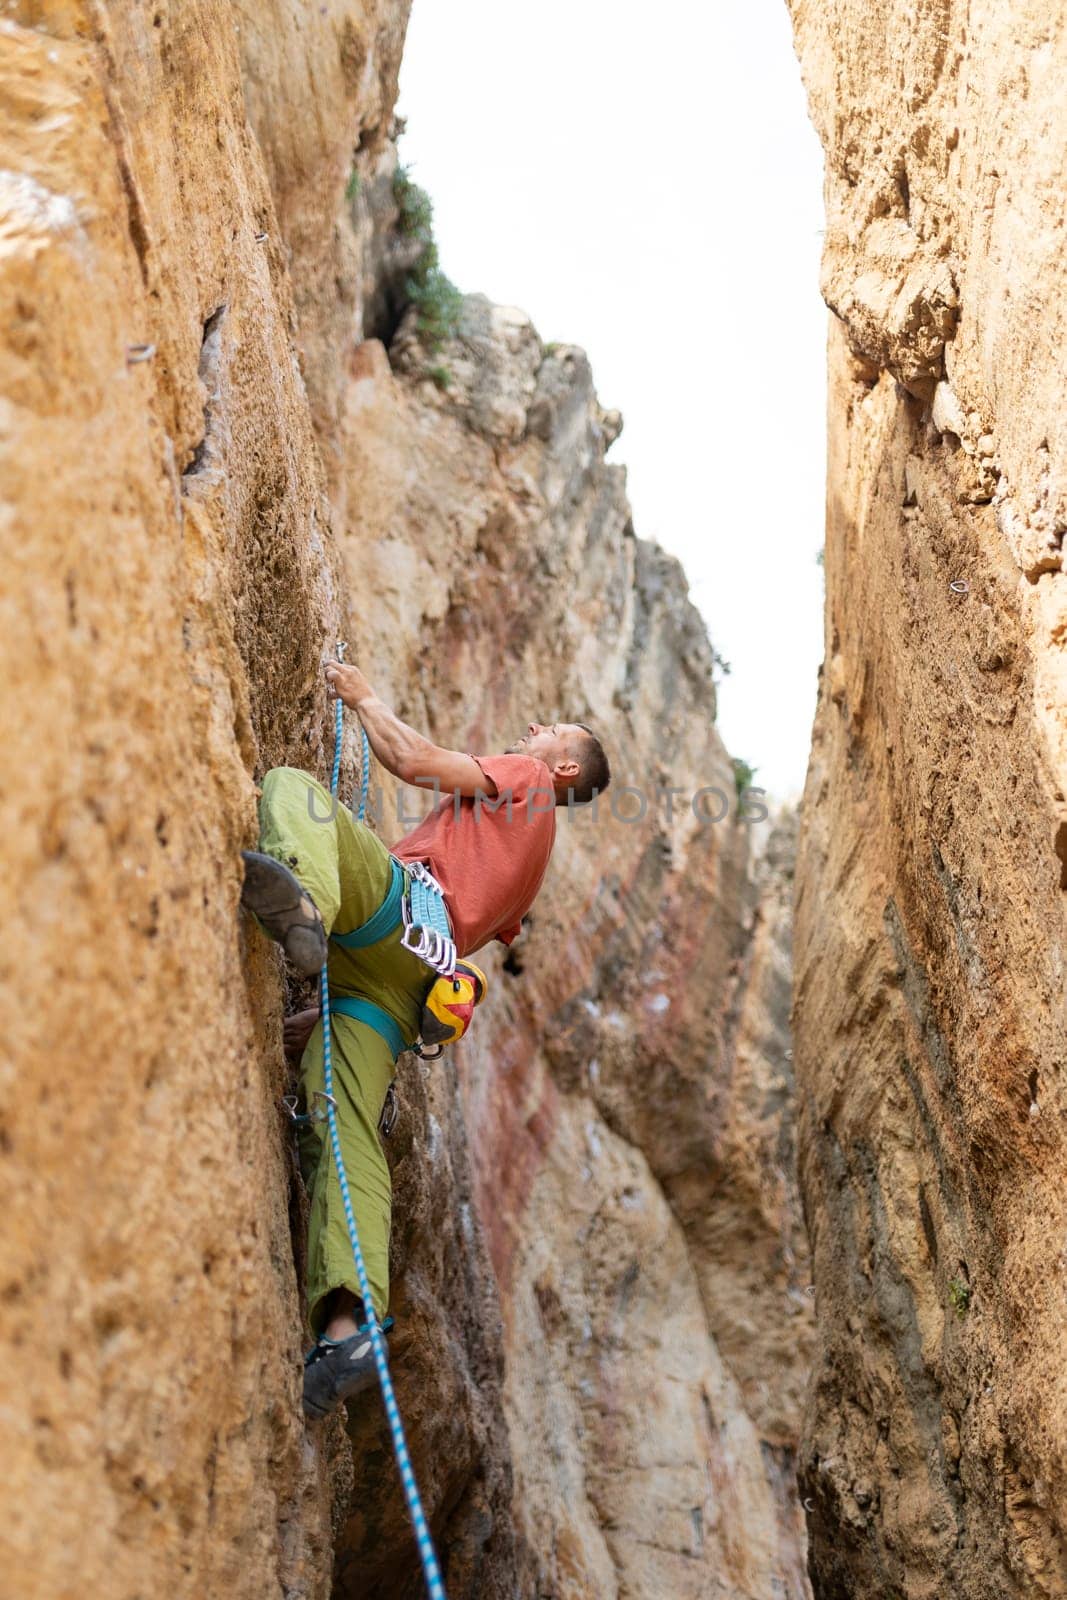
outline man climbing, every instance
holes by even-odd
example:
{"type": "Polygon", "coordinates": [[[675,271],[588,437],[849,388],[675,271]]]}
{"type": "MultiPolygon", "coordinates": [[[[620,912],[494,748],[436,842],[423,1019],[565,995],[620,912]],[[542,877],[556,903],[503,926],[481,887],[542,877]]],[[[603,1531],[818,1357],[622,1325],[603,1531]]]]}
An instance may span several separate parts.
{"type": "MultiPolygon", "coordinates": [[[[599,739],[581,723],[532,724],[501,756],[476,756],[438,747],[398,719],[354,665],[331,663],[325,668],[331,694],[357,712],[381,766],[406,783],[441,792],[441,802],[390,852],[371,830],[334,803],[325,787],[297,768],[268,771],[261,787],[259,851],[243,853],[246,867],[242,901],[305,977],[317,973],[328,957],[335,1100],[342,1152],[376,1314],[381,1322],[387,1309],[391,1179],[378,1131],[397,1056],[415,1042],[435,972],[402,943],[400,898],[410,887],[411,863],[423,862],[440,885],[459,958],[496,939],[511,944],[543,881],[555,836],[555,806],[590,801],[607,787],[611,774],[599,739]]],[[[376,1370],[325,1123],[307,1119],[300,1128],[300,1161],[310,1196],[307,1278],[308,1319],[315,1342],[305,1362],[304,1412],[318,1418],[373,1383],[376,1370]]],[[[286,1023],[286,1049],[303,1048],[301,1079],[307,1112],[319,1105],[324,1083],[321,1021],[316,1008],[286,1023]]]]}

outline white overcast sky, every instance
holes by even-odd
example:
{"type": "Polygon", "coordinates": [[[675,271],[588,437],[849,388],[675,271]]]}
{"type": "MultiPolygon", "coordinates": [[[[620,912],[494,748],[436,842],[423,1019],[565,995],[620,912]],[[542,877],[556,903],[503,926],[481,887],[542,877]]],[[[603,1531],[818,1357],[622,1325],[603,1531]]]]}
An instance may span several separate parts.
{"type": "Polygon", "coordinates": [[[432,197],[442,265],[459,286],[528,311],[544,340],[576,343],[589,351],[601,404],[622,410],[626,427],[610,458],[626,465],[636,530],[681,557],[715,648],[733,667],[720,689],[719,725],[729,750],[758,768],[755,781],[783,800],[802,787],[822,644],[822,575],[815,556],[823,542],[826,311],[817,290],[822,221],[822,152],[809,121],[784,0],[662,0],[652,9],[615,0],[546,0],[521,8],[499,0],[414,0],[401,79],[400,112],[408,119],[400,155],[432,197]]]}

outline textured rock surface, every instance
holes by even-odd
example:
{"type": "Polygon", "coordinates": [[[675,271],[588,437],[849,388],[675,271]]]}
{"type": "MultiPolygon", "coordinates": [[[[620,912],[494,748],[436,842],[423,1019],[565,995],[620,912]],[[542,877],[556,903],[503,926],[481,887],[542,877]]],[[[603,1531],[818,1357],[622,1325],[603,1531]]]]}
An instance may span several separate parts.
{"type": "Polygon", "coordinates": [[[1061,545],[1067,521],[1067,436],[1062,397],[1065,123],[1061,90],[1067,59],[1067,25],[1056,9],[944,3],[870,9],[793,3],[793,14],[813,115],[826,146],[828,225],[823,289],[842,320],[831,324],[826,652],[798,866],[796,1016],[804,1198],[815,1251],[819,1347],[802,1459],[817,1595],[1028,1596],[1066,1593],[1064,1318],[1067,1149],[1063,1137],[1067,595],[1061,545]]]}
{"type": "MultiPolygon", "coordinates": [[[[793,1177],[788,987],[793,820],[782,818],[757,873],[748,822],[739,821],[732,769],[713,727],[710,648],[674,561],[633,536],[621,470],[602,459],[613,430],[597,404],[584,355],[571,347],[547,353],[522,314],[468,299],[458,340],[439,355],[452,375],[447,391],[422,377],[417,339],[406,325],[396,338],[393,373],[380,344],[356,352],[347,415],[349,585],[376,598],[356,624],[359,653],[379,664],[381,686],[412,720],[467,748],[499,747],[531,717],[577,716],[605,730],[616,759],[615,806],[562,819],[551,872],[526,932],[505,965],[490,953],[495,998],[459,1058],[458,1091],[469,1142],[473,1213],[485,1225],[499,1303],[516,1529],[527,1544],[513,1592],[573,1596],[807,1593],[791,1472],[810,1325],[806,1259],[793,1177]],[[723,821],[699,825],[689,799],[704,786],[703,808],[723,821]]],[[[415,1233],[402,1294],[418,1297],[428,1323],[447,1286],[447,1263],[415,1233]]],[[[452,1127],[457,1113],[446,1081],[433,1077],[426,1126],[452,1127]]],[[[383,795],[384,825],[396,828],[393,798],[383,795]]],[[[444,1437],[432,1457],[447,1460],[454,1443],[444,1437]]]]}
{"type": "MultiPolygon", "coordinates": [[[[446,1069],[402,1069],[403,1117],[391,1145],[397,1193],[395,1365],[410,1438],[453,1597],[805,1594],[792,1465],[811,1319],[793,1179],[786,985],[792,821],[780,819],[759,859],[714,722],[710,648],[675,563],[633,536],[621,469],[604,463],[620,419],[600,410],[580,351],[546,352],[524,316],[471,299],[442,393],[408,324],[387,352],[364,331],[392,334],[391,116],[405,5],[37,4],[24,0],[0,20],[0,475],[9,581],[3,591],[2,820],[12,931],[0,954],[5,1010],[0,1177],[6,1231],[0,1294],[0,1393],[7,1512],[0,1542],[6,1584],[29,1600],[88,1589],[110,1600],[152,1595],[414,1595],[413,1548],[376,1406],[307,1433],[298,1410],[302,1197],[278,1109],[283,975],[271,948],[237,916],[238,848],[254,839],[255,779],[279,760],[325,770],[320,662],[342,633],[403,713],[447,739],[493,747],[530,714],[587,716],[604,729],[622,782],[684,790],[631,824],[611,812],[564,821],[551,881],[469,1044],[446,1069]],[[701,786],[714,815],[702,825],[686,801],[701,786]]],[[[379,827],[401,831],[388,793],[379,827]]]]}
{"type": "Polygon", "coordinates": [[[295,315],[292,323],[316,433],[332,490],[340,473],[339,430],[346,356],[365,325],[375,328],[380,316],[374,303],[382,265],[375,220],[392,220],[391,174],[396,160],[391,138],[399,65],[411,0],[329,0],[329,4],[301,5],[289,0],[259,0],[246,17],[235,7],[248,115],[264,159],[276,210],[278,234],[290,271],[295,315]]]}
{"type": "Polygon", "coordinates": [[[5,555],[1,807],[11,929],[0,956],[6,1010],[0,1190],[6,1223],[2,1287],[5,1584],[18,1595],[263,1594],[267,1585],[321,1595],[329,1577],[329,1507],[320,1455],[307,1447],[296,1404],[300,1331],[287,1202],[287,1154],[279,1130],[278,973],[269,951],[237,925],[238,847],[253,836],[253,769],[314,753],[303,735],[323,725],[316,678],[323,637],[336,629],[336,586],[323,536],[329,512],[290,330],[292,304],[263,167],[245,120],[231,7],[207,2],[171,7],[99,6],[7,6],[0,30],[2,484],[5,555]],[[147,344],[155,356],[130,363],[130,347],[147,344]]]}

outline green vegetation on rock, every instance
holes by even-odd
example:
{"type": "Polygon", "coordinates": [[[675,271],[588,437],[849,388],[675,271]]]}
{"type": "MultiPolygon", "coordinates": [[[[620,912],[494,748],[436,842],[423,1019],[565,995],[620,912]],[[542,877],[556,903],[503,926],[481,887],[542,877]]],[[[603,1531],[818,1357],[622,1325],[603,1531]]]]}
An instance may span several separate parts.
{"type": "Polygon", "coordinates": [[[742,799],[744,792],[751,784],[757,769],[740,758],[732,758],[732,764],[738,800],[742,799]]]}
{"type": "MultiPolygon", "coordinates": [[[[398,227],[401,234],[420,243],[423,247],[404,283],[404,291],[409,303],[416,308],[419,339],[431,354],[436,352],[456,333],[462,302],[460,292],[440,267],[437,245],[433,233],[433,206],[428,194],[412,180],[408,167],[397,166],[393,181],[393,192],[399,211],[398,227]]],[[[438,366],[429,374],[440,387],[447,387],[451,378],[446,369],[438,366]]]]}

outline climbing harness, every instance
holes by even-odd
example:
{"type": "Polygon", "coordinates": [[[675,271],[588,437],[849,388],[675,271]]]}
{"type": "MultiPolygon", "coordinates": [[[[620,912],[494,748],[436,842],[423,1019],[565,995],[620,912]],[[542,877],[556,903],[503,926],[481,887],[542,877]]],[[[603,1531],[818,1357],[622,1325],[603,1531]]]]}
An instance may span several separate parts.
{"type": "MultiPolygon", "coordinates": [[[[330,933],[331,940],[345,950],[364,949],[383,940],[402,925],[401,945],[439,975],[424,1003],[419,1038],[410,1048],[424,1059],[437,1059],[443,1046],[464,1036],[475,1008],[484,997],[488,983],[481,969],[459,960],[440,884],[422,862],[403,864],[390,856],[391,882],[382,903],[366,922],[346,933],[330,933]]],[[[399,1029],[391,1015],[367,999],[334,995],[330,1000],[333,1011],[352,1016],[373,1028],[392,1050],[394,1061],[405,1046],[399,1029]]],[[[361,792],[366,793],[366,778],[361,792]]]]}
{"type": "MultiPolygon", "coordinates": [[[[346,949],[363,949],[379,942],[402,925],[401,945],[441,976],[452,977],[458,958],[442,887],[422,861],[403,864],[390,855],[391,878],[386,896],[377,910],[365,923],[345,933],[331,933],[332,942],[346,949]]],[[[361,798],[359,820],[363,820],[365,802],[361,798]]]]}
{"type": "Polygon", "coordinates": [[[330,1013],[343,1015],[366,1024],[375,1030],[389,1046],[394,1062],[406,1046],[400,1028],[391,1015],[372,1002],[359,997],[333,995],[329,1000],[330,1013]]]}
{"type": "Polygon", "coordinates": [[[368,947],[387,937],[402,920],[405,883],[404,869],[395,857],[390,856],[391,875],[389,888],[379,909],[365,923],[346,933],[333,933],[329,936],[335,944],[346,949],[360,949],[368,947]]]}
{"type": "MultiPolygon", "coordinates": [[[[346,1014],[338,998],[330,999],[327,966],[324,962],[320,975],[320,997],[322,1014],[325,1103],[332,1154],[340,1186],[343,1207],[377,1371],[401,1481],[410,1514],[430,1600],[447,1600],[441,1574],[416,1482],[389,1368],[385,1345],[364,1262],[341,1149],[333,1088],[332,1064],[331,1007],[346,1014]]],[[[335,744],[330,793],[337,797],[343,732],[343,704],[338,695],[335,708],[335,744]]],[[[364,729],[362,733],[362,765],[359,821],[364,820],[369,779],[369,743],[364,729]]],[[[345,645],[338,643],[338,660],[343,660],[345,645]]],[[[388,1016],[375,1007],[382,1017],[388,1016]]]]}

